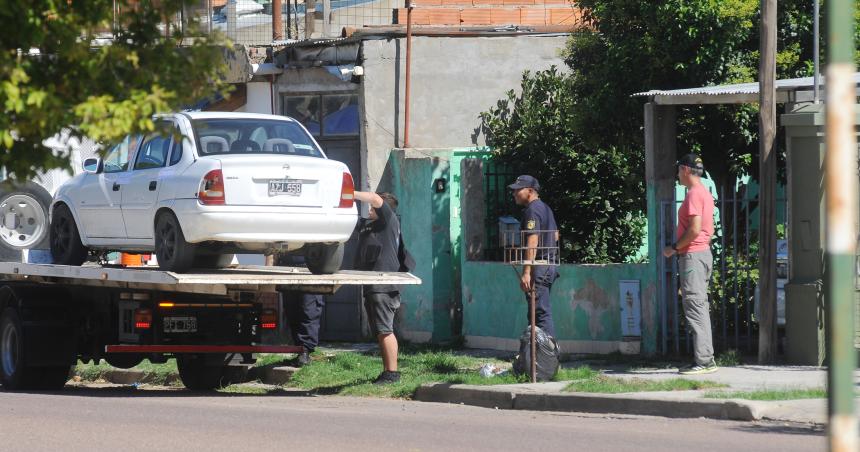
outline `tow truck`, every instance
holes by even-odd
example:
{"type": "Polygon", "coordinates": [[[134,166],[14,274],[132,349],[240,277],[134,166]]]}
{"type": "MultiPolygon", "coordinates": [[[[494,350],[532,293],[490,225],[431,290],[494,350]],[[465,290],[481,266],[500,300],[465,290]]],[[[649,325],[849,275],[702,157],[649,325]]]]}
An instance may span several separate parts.
{"type": "Polygon", "coordinates": [[[150,268],[131,268],[88,263],[83,266],[0,262],[0,384],[7,390],[32,389],[61,389],[68,379],[70,368],[79,360],[85,362],[104,360],[117,368],[132,368],[147,358],[154,363],[163,363],[171,356],[176,358],[180,377],[184,385],[190,390],[209,390],[221,386],[228,365],[240,356],[246,363],[253,362],[252,353],[299,353],[301,348],[293,345],[270,345],[262,343],[263,332],[276,330],[280,321],[277,308],[278,294],[285,290],[330,294],[345,285],[387,284],[402,285],[421,284],[421,279],[409,273],[386,273],[362,271],[342,271],[328,275],[314,275],[303,267],[247,266],[177,273],[150,268]]]}

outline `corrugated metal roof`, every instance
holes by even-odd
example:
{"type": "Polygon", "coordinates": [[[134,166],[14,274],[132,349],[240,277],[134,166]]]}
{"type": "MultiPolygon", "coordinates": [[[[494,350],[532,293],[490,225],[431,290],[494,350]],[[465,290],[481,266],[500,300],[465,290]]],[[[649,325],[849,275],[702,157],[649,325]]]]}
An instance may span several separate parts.
{"type": "MultiPolygon", "coordinates": [[[[750,95],[759,93],[759,85],[757,81],[752,83],[746,83],[674,90],[654,90],[632,94],[634,97],[653,96],[699,96],[703,95],[708,96],[734,95],[743,94],[750,95]]],[[[813,77],[804,77],[802,78],[776,80],[776,91],[792,91],[813,90],[813,77]]],[[[855,73],[854,78],[855,84],[860,84],[860,73],[855,73]]],[[[822,75],[820,84],[824,85],[824,78],[822,75]]]]}

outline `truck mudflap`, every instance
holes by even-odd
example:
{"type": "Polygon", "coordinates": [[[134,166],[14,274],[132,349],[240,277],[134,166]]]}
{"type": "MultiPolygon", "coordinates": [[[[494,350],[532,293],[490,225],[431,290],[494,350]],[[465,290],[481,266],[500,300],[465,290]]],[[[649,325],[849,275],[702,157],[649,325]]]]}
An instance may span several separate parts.
{"type": "Polygon", "coordinates": [[[105,346],[105,353],[218,353],[222,354],[233,353],[301,353],[304,347],[289,345],[129,345],[123,344],[121,345],[109,345],[105,346]]]}

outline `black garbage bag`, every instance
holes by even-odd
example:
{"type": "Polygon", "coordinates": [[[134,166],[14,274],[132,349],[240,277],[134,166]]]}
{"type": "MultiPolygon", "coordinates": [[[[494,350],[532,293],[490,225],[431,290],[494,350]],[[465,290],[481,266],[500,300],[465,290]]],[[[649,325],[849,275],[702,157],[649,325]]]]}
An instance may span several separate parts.
{"type": "MultiPolygon", "coordinates": [[[[559,366],[559,348],[555,339],[536,326],[536,377],[537,381],[550,381],[557,373],[559,366]]],[[[531,349],[530,342],[531,334],[530,327],[527,327],[523,334],[521,335],[519,353],[516,357],[513,366],[513,373],[516,375],[530,375],[531,369],[531,349]]]]}

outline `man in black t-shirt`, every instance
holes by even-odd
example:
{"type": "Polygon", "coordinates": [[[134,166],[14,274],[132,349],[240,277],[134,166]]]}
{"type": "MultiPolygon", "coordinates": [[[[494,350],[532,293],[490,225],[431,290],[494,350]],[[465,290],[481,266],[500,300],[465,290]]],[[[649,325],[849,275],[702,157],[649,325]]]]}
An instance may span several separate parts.
{"type": "MultiPolygon", "coordinates": [[[[382,272],[399,272],[400,262],[398,256],[400,233],[400,224],[395,212],[398,202],[392,194],[354,191],[355,200],[368,203],[370,207],[368,221],[362,223],[359,232],[358,269],[382,272]]],[[[364,305],[372,328],[377,337],[383,361],[383,370],[373,384],[385,384],[398,382],[400,378],[398,367],[398,343],[394,333],[394,318],[397,310],[400,306],[400,296],[397,286],[386,284],[364,285],[364,305]]]]}
{"type": "MultiPolygon", "coordinates": [[[[553,213],[549,206],[539,199],[538,193],[540,186],[537,179],[529,175],[521,175],[509,187],[516,203],[524,208],[521,221],[522,238],[526,242],[520,245],[527,248],[524,258],[528,261],[544,261],[548,263],[558,263],[558,230],[553,213]]],[[[526,294],[527,303],[531,301],[529,293],[533,288],[536,292],[536,325],[550,336],[555,337],[554,325],[551,312],[550,291],[553,283],[558,277],[556,265],[524,265],[520,282],[521,288],[526,294]]]]}

